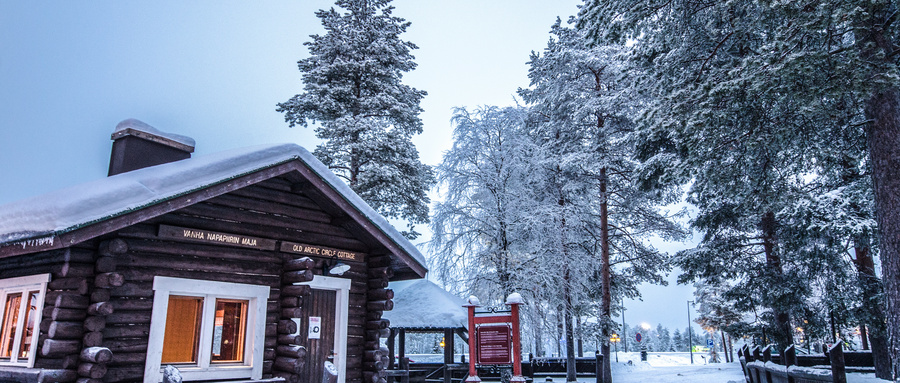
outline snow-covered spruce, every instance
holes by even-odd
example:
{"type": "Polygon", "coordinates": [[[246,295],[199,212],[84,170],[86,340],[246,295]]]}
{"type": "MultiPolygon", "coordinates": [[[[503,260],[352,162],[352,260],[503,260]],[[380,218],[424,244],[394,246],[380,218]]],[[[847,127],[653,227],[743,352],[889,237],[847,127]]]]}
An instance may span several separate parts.
{"type": "Polygon", "coordinates": [[[313,151],[319,159],[349,184],[351,189],[387,218],[401,219],[407,222],[408,230],[403,234],[410,238],[418,236],[413,226],[428,222],[429,200],[427,193],[434,182],[433,170],[422,162],[410,138],[422,132],[420,101],[427,93],[402,84],[402,75],[416,67],[411,51],[415,45],[399,38],[409,25],[404,19],[393,16],[389,0],[337,0],[336,4],[343,12],[333,8],[316,12],[326,31],[324,35],[312,35],[312,41],[305,43],[311,56],[298,62],[305,91],[278,105],[277,111],[282,112],[290,126],[316,124],[316,136],[325,141],[313,151]]]}

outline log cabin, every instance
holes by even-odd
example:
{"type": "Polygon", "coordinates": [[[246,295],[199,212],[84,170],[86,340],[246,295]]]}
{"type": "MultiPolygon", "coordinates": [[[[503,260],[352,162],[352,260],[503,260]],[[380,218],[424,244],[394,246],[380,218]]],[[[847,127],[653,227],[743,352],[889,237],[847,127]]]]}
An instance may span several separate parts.
{"type": "Polygon", "coordinates": [[[424,278],[426,270],[422,253],[304,148],[293,144],[258,146],[191,158],[195,142],[187,137],[165,133],[137,120],[126,120],[116,126],[108,177],[0,207],[0,382],[161,382],[173,365],[184,381],[383,383],[388,354],[379,341],[390,333],[383,312],[393,307],[388,281],[424,278]]]}

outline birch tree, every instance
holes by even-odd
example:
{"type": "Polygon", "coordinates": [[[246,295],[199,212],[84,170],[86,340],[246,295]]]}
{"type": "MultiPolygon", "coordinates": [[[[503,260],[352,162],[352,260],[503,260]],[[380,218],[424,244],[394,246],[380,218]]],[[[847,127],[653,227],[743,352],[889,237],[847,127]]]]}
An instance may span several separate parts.
{"type": "Polygon", "coordinates": [[[487,106],[472,111],[462,108],[456,109],[452,121],[454,125],[453,147],[444,154],[442,162],[437,168],[439,191],[444,200],[435,205],[431,226],[433,236],[429,245],[434,251],[432,261],[439,276],[445,282],[464,281],[466,289],[492,301],[500,301],[513,292],[527,286],[523,281],[536,271],[533,263],[529,262],[531,254],[523,245],[523,214],[527,214],[533,191],[529,182],[533,146],[525,130],[526,110],[520,107],[503,108],[487,106]]]}

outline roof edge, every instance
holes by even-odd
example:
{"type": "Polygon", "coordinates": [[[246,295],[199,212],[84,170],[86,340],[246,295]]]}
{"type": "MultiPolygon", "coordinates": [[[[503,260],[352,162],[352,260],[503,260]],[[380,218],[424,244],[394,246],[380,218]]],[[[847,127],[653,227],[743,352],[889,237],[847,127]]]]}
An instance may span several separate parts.
{"type": "MultiPolygon", "coordinates": [[[[274,169],[297,160],[303,165],[292,169],[284,169],[264,176],[253,183],[278,176],[294,170],[299,170],[302,176],[322,182],[318,189],[327,188],[331,193],[325,196],[333,200],[338,199],[342,204],[341,209],[351,209],[357,213],[355,219],[367,232],[381,234],[375,236],[389,251],[397,256],[419,277],[424,277],[428,270],[425,264],[425,259],[416,246],[403,236],[380,214],[375,211],[322,163],[302,147],[294,143],[279,146],[265,147],[271,150],[278,149],[284,152],[284,157],[261,166],[255,167],[194,187],[188,188],[160,198],[155,198],[116,212],[55,230],[38,230],[30,232],[8,233],[0,243],[0,257],[60,248],[120,229],[134,223],[129,218],[137,213],[163,205],[169,207],[157,209],[160,215],[237,189],[244,186],[229,188],[225,186],[230,182],[274,169]],[[194,198],[187,204],[170,203],[212,188],[222,190],[207,195],[200,199],[194,198]],[[103,230],[88,230],[104,222],[110,227],[103,230]],[[307,170],[310,174],[303,174],[303,169],[307,170]],[[108,223],[112,221],[120,223],[108,223]]],[[[179,163],[170,163],[148,168],[149,169],[174,165],[179,163]]]]}

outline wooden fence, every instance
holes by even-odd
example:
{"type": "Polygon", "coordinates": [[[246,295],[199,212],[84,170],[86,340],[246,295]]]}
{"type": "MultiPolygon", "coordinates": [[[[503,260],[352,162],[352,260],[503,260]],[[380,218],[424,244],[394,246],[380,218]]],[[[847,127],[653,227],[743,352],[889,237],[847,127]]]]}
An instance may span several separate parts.
{"type": "MultiPolygon", "coordinates": [[[[824,356],[803,355],[799,359],[793,344],[780,355],[772,355],[772,345],[761,349],[757,346],[745,346],[739,350],[738,355],[747,383],[818,383],[822,382],[837,383],[847,383],[845,357],[841,343],[837,343],[829,349],[824,356]]],[[[861,364],[867,360],[862,357],[857,357],[861,364]]]]}

